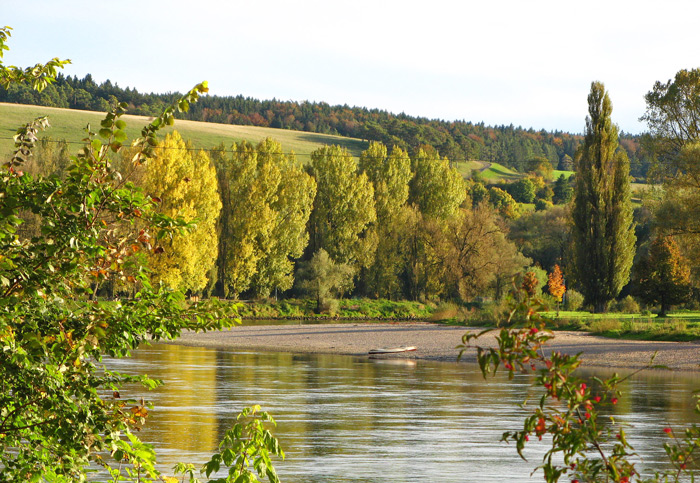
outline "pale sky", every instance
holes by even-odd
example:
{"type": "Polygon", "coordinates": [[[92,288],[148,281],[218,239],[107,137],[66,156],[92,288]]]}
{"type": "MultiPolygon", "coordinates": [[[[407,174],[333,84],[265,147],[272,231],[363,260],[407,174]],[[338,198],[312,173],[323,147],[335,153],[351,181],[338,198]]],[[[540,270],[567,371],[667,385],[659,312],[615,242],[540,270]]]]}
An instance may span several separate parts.
{"type": "Polygon", "coordinates": [[[604,81],[614,105],[613,120],[625,132],[641,133],[646,127],[637,120],[645,111],[644,95],[657,80],[667,81],[680,69],[700,67],[699,1],[534,0],[422,1],[401,0],[305,1],[282,0],[182,1],[32,0],[25,2],[0,0],[0,23],[14,28],[3,63],[25,67],[56,56],[73,60],[64,73],[81,77],[90,72],[98,83],[108,79],[123,87],[132,86],[142,92],[186,91],[201,80],[209,80],[211,94],[298,101],[308,100],[380,109],[422,117],[582,132],[587,111],[587,96],[592,80],[604,81]]]}

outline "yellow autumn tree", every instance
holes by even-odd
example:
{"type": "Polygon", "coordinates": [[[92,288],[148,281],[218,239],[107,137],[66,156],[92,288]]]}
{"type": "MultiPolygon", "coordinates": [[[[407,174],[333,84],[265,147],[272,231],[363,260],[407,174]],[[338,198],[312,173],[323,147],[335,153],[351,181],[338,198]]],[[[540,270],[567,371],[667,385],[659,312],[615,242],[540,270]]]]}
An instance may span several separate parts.
{"type": "Polygon", "coordinates": [[[293,157],[284,154],[278,142],[268,138],[262,141],[256,147],[246,141],[233,145],[231,157],[219,156],[217,162],[224,206],[220,229],[220,251],[218,267],[220,295],[236,297],[242,292],[251,290],[260,296],[268,296],[274,289],[287,290],[293,286],[294,259],[301,257],[309,241],[306,229],[316,191],[315,180],[306,173],[293,157]]]}
{"type": "Polygon", "coordinates": [[[193,228],[158,242],[163,250],[158,249],[151,255],[150,266],[154,271],[154,282],[160,282],[174,289],[186,291],[199,292],[207,285],[207,275],[216,261],[218,242],[216,228],[216,224],[222,205],[219,197],[216,173],[209,157],[204,151],[194,152],[176,131],[166,136],[156,151],[156,157],[146,165],[146,170],[142,179],[142,187],[146,194],[161,202],[159,209],[163,214],[170,216],[180,216],[193,224],[193,228]]]}

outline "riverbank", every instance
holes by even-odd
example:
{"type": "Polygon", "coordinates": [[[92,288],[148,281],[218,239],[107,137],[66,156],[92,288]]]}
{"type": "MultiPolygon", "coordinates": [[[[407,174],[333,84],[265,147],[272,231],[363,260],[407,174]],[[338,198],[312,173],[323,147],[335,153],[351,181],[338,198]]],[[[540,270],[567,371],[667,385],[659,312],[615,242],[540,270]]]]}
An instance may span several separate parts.
{"type": "MultiPolygon", "coordinates": [[[[182,345],[251,351],[332,354],[367,356],[369,350],[382,347],[416,346],[417,351],[383,356],[388,358],[417,359],[440,361],[456,361],[458,353],[457,347],[464,332],[484,330],[417,322],[401,323],[353,323],[297,325],[238,326],[230,330],[201,333],[184,332],[179,340],[171,342],[182,345]]],[[[611,339],[580,332],[556,331],[556,337],[548,345],[548,349],[573,354],[580,352],[585,365],[592,366],[625,369],[639,368],[648,364],[654,353],[659,352],[654,363],[664,365],[673,370],[695,371],[700,370],[700,344],[693,342],[665,342],[611,339]]],[[[494,335],[490,334],[482,339],[481,346],[495,345],[494,335]]],[[[467,351],[461,360],[470,362],[475,361],[475,351],[467,351]]]]}

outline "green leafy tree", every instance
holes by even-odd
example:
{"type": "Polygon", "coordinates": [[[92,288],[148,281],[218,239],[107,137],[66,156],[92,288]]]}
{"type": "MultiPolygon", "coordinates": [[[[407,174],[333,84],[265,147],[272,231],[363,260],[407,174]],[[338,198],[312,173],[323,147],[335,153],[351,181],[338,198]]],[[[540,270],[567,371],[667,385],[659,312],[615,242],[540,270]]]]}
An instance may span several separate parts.
{"type": "Polygon", "coordinates": [[[309,223],[310,247],[314,253],[323,248],[332,259],[339,263],[347,263],[358,267],[371,265],[376,248],[376,239],[370,229],[371,224],[376,221],[376,214],[374,198],[374,189],[367,175],[359,172],[355,161],[346,149],[335,146],[325,146],[314,151],[311,156],[311,172],[317,183],[317,192],[311,217],[309,223]]]}
{"type": "MultiPolygon", "coordinates": [[[[24,174],[23,165],[31,156],[39,131],[49,126],[46,118],[40,118],[17,130],[15,151],[0,174],[0,354],[0,481],[86,481],[92,465],[105,467],[114,481],[151,481],[162,476],[155,469],[154,448],[139,441],[134,432],[142,427],[148,411],[143,401],[122,399],[119,390],[125,383],[141,383],[147,389],[159,384],[145,376],[128,376],[106,370],[101,362],[104,356],[125,357],[141,343],[177,337],[182,329],[205,330],[232,325],[234,312],[215,303],[185,305],[182,293],[154,288],[136,253],[151,252],[174,230],[191,228],[185,220],[169,218],[156,210],[153,199],[145,195],[116,170],[110,156],[125,149],[125,104],[115,105],[100,124],[99,133],[88,132],[85,146],[72,157],[65,177],[24,174]],[[134,286],[136,297],[112,304],[96,304],[89,300],[96,284],[112,276],[134,286]],[[39,218],[41,236],[23,236],[18,230],[25,212],[39,218]],[[140,266],[130,275],[124,270],[128,259],[140,266]]],[[[187,110],[208,88],[203,82],[180,98],[143,129],[140,136],[133,141],[132,162],[140,166],[155,157],[156,133],[163,126],[173,124],[175,112],[187,110]]],[[[52,75],[50,68],[38,66],[30,71],[0,66],[0,80],[11,83],[30,80],[38,89],[46,85],[52,75]]],[[[273,436],[257,442],[257,454],[274,453],[273,436]]],[[[9,32],[0,28],[0,53],[9,32]]],[[[269,480],[270,459],[265,457],[262,462],[269,480]]]]}
{"type": "Polygon", "coordinates": [[[552,163],[546,158],[541,156],[537,156],[528,160],[527,165],[527,172],[535,174],[544,178],[545,179],[550,179],[553,168],[552,163]]]}
{"type": "Polygon", "coordinates": [[[647,254],[641,257],[635,268],[635,278],[637,293],[646,303],[660,305],[660,316],[665,316],[673,305],[688,301],[691,295],[690,268],[686,260],[682,257],[679,246],[672,237],[659,236],[652,241],[647,254]]]}
{"type": "Polygon", "coordinates": [[[517,219],[520,213],[517,202],[515,200],[509,193],[497,187],[492,187],[488,189],[489,202],[499,213],[502,217],[509,219],[517,219]]]}
{"type": "Polygon", "coordinates": [[[536,186],[530,178],[521,178],[508,186],[508,191],[516,202],[523,203],[530,203],[534,202],[536,194],[536,186]]]}
{"type": "Polygon", "coordinates": [[[496,214],[492,208],[487,205],[480,205],[474,209],[461,209],[449,220],[445,229],[446,251],[443,257],[445,261],[446,269],[445,273],[453,290],[451,294],[469,302],[476,297],[487,293],[490,286],[495,286],[499,293],[502,289],[501,284],[503,280],[511,278],[529,264],[529,260],[522,256],[512,242],[507,239],[496,214]]]}
{"type": "Polygon", "coordinates": [[[400,276],[404,263],[401,251],[396,248],[402,243],[400,239],[405,228],[404,222],[409,191],[409,182],[412,176],[410,159],[407,153],[399,148],[394,147],[388,156],[386,147],[373,141],[360,157],[359,169],[366,174],[373,185],[377,219],[373,227],[377,243],[377,249],[373,264],[362,273],[367,292],[379,297],[394,298],[401,295],[401,283],[400,276]]]}
{"type": "Polygon", "coordinates": [[[489,195],[488,190],[483,183],[469,180],[467,184],[467,188],[468,196],[471,198],[472,206],[475,207],[479,204],[484,201],[488,201],[489,195]]]}
{"type": "Polygon", "coordinates": [[[321,249],[308,261],[302,264],[299,271],[299,288],[316,299],[318,313],[329,310],[331,301],[352,289],[353,283],[354,269],[347,263],[336,263],[325,250],[321,249]]]}
{"type": "Polygon", "coordinates": [[[268,138],[262,141],[257,148],[259,162],[264,170],[279,171],[279,181],[269,203],[274,215],[273,227],[268,237],[258,239],[264,256],[259,259],[251,286],[258,296],[268,296],[274,288],[285,292],[293,286],[294,260],[301,257],[309,241],[307,226],[311,213],[316,192],[316,184],[314,179],[302,169],[301,165],[293,158],[283,154],[281,144],[268,138]]]}
{"type": "Polygon", "coordinates": [[[448,250],[445,237],[445,221],[426,216],[413,204],[405,213],[404,230],[399,248],[405,261],[403,276],[405,280],[405,292],[411,300],[437,300],[446,292],[446,272],[447,267],[444,261],[445,254],[448,250]]]}
{"type": "Polygon", "coordinates": [[[663,82],[657,81],[649,93],[645,97],[647,109],[641,120],[646,121],[650,129],[652,145],[657,155],[666,160],[672,159],[686,144],[695,142],[700,139],[700,68],[688,70],[684,69],[677,72],[674,79],[663,82]]]}
{"type": "Polygon", "coordinates": [[[574,188],[564,176],[563,173],[556,181],[553,188],[553,195],[552,199],[553,203],[558,205],[565,204],[569,203],[573,198],[574,194],[574,188]]]}
{"type": "Polygon", "coordinates": [[[528,213],[511,222],[508,236],[519,248],[525,256],[531,258],[536,265],[549,268],[557,264],[562,265],[568,258],[568,252],[570,241],[569,217],[567,211],[562,207],[553,207],[544,211],[528,213]]]}
{"type": "Polygon", "coordinates": [[[700,102],[698,98],[700,91],[700,69],[679,70],[674,77],[666,82],[656,82],[651,90],[646,96],[647,109],[642,119],[647,122],[651,134],[646,139],[645,148],[651,150],[658,159],[656,171],[664,180],[663,200],[655,212],[657,225],[666,233],[678,236],[677,241],[684,255],[688,259],[695,279],[700,269],[700,189],[700,102]]]}
{"type": "Polygon", "coordinates": [[[224,296],[230,294],[235,297],[249,289],[262,296],[268,296],[273,289],[288,290],[293,284],[294,258],[301,257],[309,239],[306,228],[316,190],[315,182],[295,161],[284,154],[279,143],[271,139],[265,139],[256,146],[244,141],[233,146],[231,160],[220,154],[217,159],[217,163],[225,214],[220,227],[221,239],[218,267],[219,287],[224,296]]]}
{"type": "Polygon", "coordinates": [[[208,155],[204,151],[194,152],[175,130],[167,135],[156,151],[154,159],[146,165],[141,183],[144,191],[154,200],[158,200],[158,212],[171,217],[178,216],[195,224],[194,228],[186,232],[175,234],[160,241],[157,251],[150,255],[150,265],[154,272],[155,280],[173,289],[185,291],[200,292],[208,283],[207,275],[216,262],[218,243],[216,228],[221,206],[215,169],[208,155]]]}
{"type": "Polygon", "coordinates": [[[440,158],[437,153],[420,149],[412,161],[414,174],[410,184],[409,202],[416,204],[424,215],[441,219],[445,219],[454,214],[466,198],[466,185],[462,177],[457,170],[451,167],[447,158],[440,158]]]}
{"type": "Polygon", "coordinates": [[[611,122],[612,105],[602,83],[593,82],[588,98],[589,114],[587,118],[584,144],[577,155],[575,196],[572,212],[573,224],[572,233],[574,245],[574,256],[577,279],[588,301],[598,313],[604,311],[608,301],[613,299],[628,281],[635,252],[635,239],[629,177],[629,164],[626,154],[618,149],[618,128],[611,122]]]}

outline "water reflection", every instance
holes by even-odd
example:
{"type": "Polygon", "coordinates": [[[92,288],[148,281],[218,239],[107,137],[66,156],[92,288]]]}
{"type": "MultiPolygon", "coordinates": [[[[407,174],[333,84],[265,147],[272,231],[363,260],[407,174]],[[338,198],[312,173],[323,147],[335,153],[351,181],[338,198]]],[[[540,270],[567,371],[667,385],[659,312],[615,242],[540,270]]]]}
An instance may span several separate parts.
{"type": "MultiPolygon", "coordinates": [[[[515,481],[542,481],[542,475],[529,476],[545,448],[533,442],[527,450],[528,464],[517,457],[514,447],[499,443],[501,432],[521,428],[523,412],[516,406],[528,396],[535,401],[538,396],[530,386],[531,376],[517,376],[512,382],[502,377],[485,385],[476,366],[466,364],[389,360],[323,355],[296,355],[285,353],[246,353],[171,345],[156,345],[138,350],[133,358],[109,363],[125,373],[145,373],[165,381],[165,385],[147,396],[156,404],[141,438],[157,446],[163,470],[180,461],[201,463],[207,460],[241,408],[258,403],[278,420],[277,434],[288,458],[276,465],[283,482],[446,482],[465,481],[488,482],[515,481]]],[[[649,465],[664,459],[661,428],[666,424],[679,425],[695,421],[691,391],[700,385],[697,375],[656,372],[628,380],[622,389],[626,395],[615,408],[615,417],[633,425],[631,442],[649,465]]]]}

